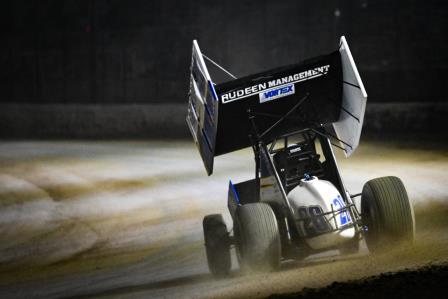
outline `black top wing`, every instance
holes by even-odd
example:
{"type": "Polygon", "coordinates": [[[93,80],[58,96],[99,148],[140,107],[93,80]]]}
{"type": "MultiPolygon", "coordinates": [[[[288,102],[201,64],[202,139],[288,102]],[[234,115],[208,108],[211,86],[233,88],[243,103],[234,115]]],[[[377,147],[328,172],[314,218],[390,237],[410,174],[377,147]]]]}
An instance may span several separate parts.
{"type": "Polygon", "coordinates": [[[187,122],[203,161],[208,174],[212,174],[214,157],[251,146],[254,140],[258,138],[267,143],[279,136],[298,130],[332,124],[340,140],[348,139],[341,145],[348,157],[358,145],[367,98],[365,90],[345,39],[341,36],[341,44],[338,50],[328,54],[309,59],[300,63],[273,69],[216,85],[212,82],[199,47],[195,39],[193,45],[187,122]]]}
{"type": "Polygon", "coordinates": [[[342,78],[341,61],[339,52],[335,52],[328,55],[320,56],[304,62],[263,72],[221,84],[216,86],[216,90],[219,101],[218,117],[219,121],[217,126],[215,156],[224,154],[247,147],[251,145],[250,136],[256,134],[260,135],[266,143],[278,136],[300,129],[318,127],[322,124],[328,124],[338,120],[340,112],[342,85],[341,76],[342,78]],[[261,135],[281,118],[291,112],[285,119],[266,134],[261,135]],[[249,117],[253,116],[256,133],[249,117]]]}

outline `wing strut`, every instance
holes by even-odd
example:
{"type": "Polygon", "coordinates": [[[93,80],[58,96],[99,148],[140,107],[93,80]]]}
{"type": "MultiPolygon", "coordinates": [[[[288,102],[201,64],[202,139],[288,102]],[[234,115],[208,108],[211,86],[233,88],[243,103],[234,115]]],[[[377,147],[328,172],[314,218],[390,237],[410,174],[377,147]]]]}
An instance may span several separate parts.
{"type": "Polygon", "coordinates": [[[235,76],[223,67],[221,66],[210,58],[204,54],[202,52],[202,56],[207,60],[220,69],[228,75],[234,79],[237,79],[237,77],[235,76]]]}

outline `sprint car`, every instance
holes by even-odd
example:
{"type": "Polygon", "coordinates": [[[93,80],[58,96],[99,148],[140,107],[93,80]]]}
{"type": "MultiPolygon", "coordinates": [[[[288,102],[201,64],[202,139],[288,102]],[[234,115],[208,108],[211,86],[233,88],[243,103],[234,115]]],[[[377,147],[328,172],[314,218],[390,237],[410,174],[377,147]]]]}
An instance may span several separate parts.
{"type": "Polygon", "coordinates": [[[370,252],[376,252],[385,246],[402,242],[413,243],[415,227],[414,213],[401,179],[392,176],[376,178],[365,183],[361,193],[353,194],[348,191],[340,174],[334,151],[335,148],[342,150],[347,158],[352,155],[359,143],[367,99],[367,94],[344,36],[341,36],[338,50],[294,64],[239,78],[232,74],[201,52],[196,40],[193,41],[187,121],[188,126],[201,156],[208,175],[212,175],[214,157],[249,147],[253,150],[255,161],[254,179],[236,183],[229,181],[228,194],[228,207],[233,223],[233,229],[229,230],[220,214],[207,215],[203,220],[205,248],[209,269],[215,276],[224,276],[231,271],[231,248],[235,247],[240,268],[267,271],[276,270],[282,260],[303,258],[312,254],[336,248],[342,253],[358,252],[360,241],[364,239],[370,252]],[[205,60],[228,74],[232,79],[216,84],[212,81],[205,60]],[[360,197],[360,205],[355,204],[355,197],[360,197]]]}

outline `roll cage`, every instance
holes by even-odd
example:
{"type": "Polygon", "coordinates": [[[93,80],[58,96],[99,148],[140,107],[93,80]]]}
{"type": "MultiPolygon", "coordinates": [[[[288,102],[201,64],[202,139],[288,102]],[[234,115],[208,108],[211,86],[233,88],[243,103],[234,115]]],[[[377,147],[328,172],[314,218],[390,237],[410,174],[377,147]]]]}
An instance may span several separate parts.
{"type": "MultiPolygon", "coordinates": [[[[328,133],[324,127],[303,129],[279,136],[266,143],[257,137],[263,135],[258,133],[253,121],[254,131],[252,146],[255,158],[255,179],[252,186],[260,190],[258,197],[259,201],[263,200],[261,194],[263,187],[263,178],[273,177],[279,190],[277,202],[270,202],[279,219],[285,218],[285,222],[280,222],[280,226],[284,226],[282,231],[293,232],[292,223],[299,225],[319,221],[328,222],[332,221],[335,225],[333,229],[329,225],[327,230],[314,234],[315,236],[340,230],[336,220],[342,213],[349,213],[352,221],[348,225],[344,225],[344,229],[354,226],[358,233],[361,228],[361,217],[353,199],[361,194],[350,195],[343,182],[335,157],[333,146],[340,147],[332,142],[332,138],[337,138],[328,133]],[[287,194],[300,183],[300,180],[308,176],[314,176],[331,182],[340,193],[345,203],[345,207],[332,207],[330,212],[316,212],[311,215],[302,213],[293,210],[289,203],[287,194]],[[320,152],[316,149],[320,147],[320,152]]],[[[288,234],[289,239],[295,237],[288,234]]]]}

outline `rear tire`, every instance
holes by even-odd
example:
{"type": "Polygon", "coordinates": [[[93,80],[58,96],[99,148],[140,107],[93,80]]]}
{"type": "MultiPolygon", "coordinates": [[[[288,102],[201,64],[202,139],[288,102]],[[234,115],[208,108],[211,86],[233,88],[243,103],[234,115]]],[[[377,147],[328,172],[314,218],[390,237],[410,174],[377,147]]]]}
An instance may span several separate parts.
{"type": "Polygon", "coordinates": [[[243,270],[268,271],[276,270],[279,266],[281,250],[280,236],[276,217],[272,209],[269,205],[262,203],[252,203],[238,207],[235,218],[235,234],[237,242],[237,253],[240,265],[243,270]]]}
{"type": "Polygon", "coordinates": [[[361,202],[361,213],[363,224],[366,230],[365,235],[367,246],[371,252],[377,252],[382,248],[388,246],[395,245],[400,242],[412,244],[415,232],[415,220],[412,205],[410,204],[406,190],[401,180],[396,177],[390,176],[373,179],[367,182],[363,188],[361,202]]]}
{"type": "Polygon", "coordinates": [[[203,224],[204,236],[208,266],[210,271],[214,276],[221,277],[229,274],[231,267],[230,244],[229,236],[228,234],[226,225],[221,214],[214,214],[208,215],[203,219],[203,224]]]}

